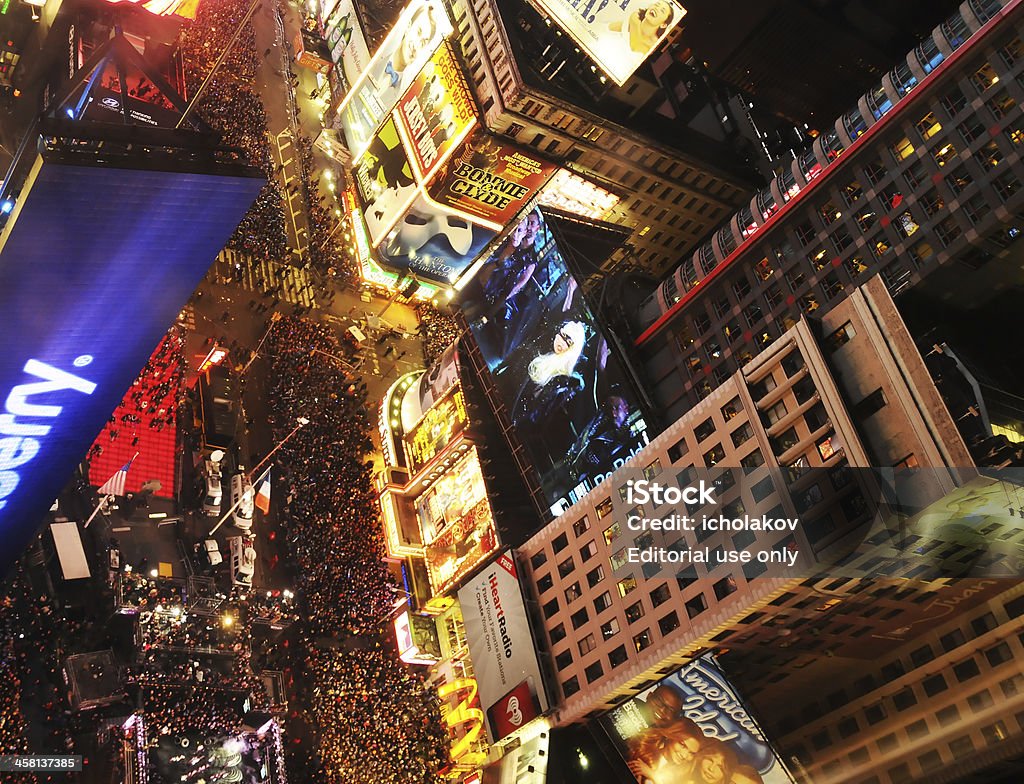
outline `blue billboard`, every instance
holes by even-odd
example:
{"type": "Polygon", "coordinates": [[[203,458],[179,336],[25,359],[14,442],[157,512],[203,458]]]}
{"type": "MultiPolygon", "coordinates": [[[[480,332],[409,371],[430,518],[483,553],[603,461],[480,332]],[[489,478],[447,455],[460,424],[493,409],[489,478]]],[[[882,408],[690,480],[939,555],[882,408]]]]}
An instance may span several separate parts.
{"type": "Polygon", "coordinates": [[[92,165],[94,154],[47,154],[37,158],[0,237],[0,534],[4,543],[0,557],[0,574],[7,572],[33,537],[45,514],[98,433],[263,186],[264,180],[248,167],[208,165],[209,173],[149,170],[140,156],[131,162],[139,168],[92,165]]]}

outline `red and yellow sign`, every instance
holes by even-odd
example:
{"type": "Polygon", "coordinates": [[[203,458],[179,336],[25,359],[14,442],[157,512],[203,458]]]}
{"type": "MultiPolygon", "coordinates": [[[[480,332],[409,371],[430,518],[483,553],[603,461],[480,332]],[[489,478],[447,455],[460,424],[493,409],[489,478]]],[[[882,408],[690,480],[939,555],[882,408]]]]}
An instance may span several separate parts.
{"type": "Polygon", "coordinates": [[[448,161],[428,187],[429,197],[439,205],[458,211],[473,221],[501,232],[545,184],[556,170],[556,166],[535,156],[526,149],[504,144],[486,132],[479,131],[469,136],[458,152],[448,161]]]}
{"type": "Polygon", "coordinates": [[[456,384],[424,414],[420,421],[411,429],[405,440],[405,448],[410,470],[414,473],[428,463],[450,444],[465,427],[468,421],[468,414],[461,385],[456,384]]]}
{"type": "Polygon", "coordinates": [[[477,119],[473,99],[450,44],[446,41],[436,51],[420,72],[398,104],[396,113],[410,159],[421,183],[429,180],[476,124],[477,119]]]}

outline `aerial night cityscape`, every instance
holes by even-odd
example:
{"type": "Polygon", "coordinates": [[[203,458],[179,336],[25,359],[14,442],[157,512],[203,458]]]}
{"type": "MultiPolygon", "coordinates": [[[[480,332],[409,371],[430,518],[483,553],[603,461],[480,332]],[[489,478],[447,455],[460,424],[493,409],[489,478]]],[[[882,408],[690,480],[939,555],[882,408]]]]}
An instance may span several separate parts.
{"type": "Polygon", "coordinates": [[[1023,0],[0,0],[0,784],[1024,784],[1024,95],[1023,0]]]}

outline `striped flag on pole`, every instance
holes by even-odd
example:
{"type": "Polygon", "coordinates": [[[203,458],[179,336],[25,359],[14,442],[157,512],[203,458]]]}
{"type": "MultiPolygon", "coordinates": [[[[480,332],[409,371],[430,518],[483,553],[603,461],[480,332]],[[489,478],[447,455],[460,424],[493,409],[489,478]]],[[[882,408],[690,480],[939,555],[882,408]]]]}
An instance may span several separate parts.
{"type": "Polygon", "coordinates": [[[97,491],[99,495],[106,495],[123,496],[125,493],[125,489],[127,473],[135,459],[139,456],[137,451],[134,456],[101,486],[97,491]]]}
{"type": "Polygon", "coordinates": [[[268,514],[270,509],[271,484],[270,479],[270,470],[268,469],[259,485],[254,501],[256,507],[258,507],[264,514],[268,514]]]}

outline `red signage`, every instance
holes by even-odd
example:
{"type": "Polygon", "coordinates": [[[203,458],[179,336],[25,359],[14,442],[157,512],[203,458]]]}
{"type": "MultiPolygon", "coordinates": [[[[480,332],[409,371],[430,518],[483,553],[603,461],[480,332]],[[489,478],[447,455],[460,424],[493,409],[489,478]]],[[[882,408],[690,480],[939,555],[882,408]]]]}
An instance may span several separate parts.
{"type": "Polygon", "coordinates": [[[488,709],[488,719],[495,734],[494,743],[498,742],[503,738],[518,730],[540,714],[540,705],[530,679],[526,678],[511,691],[488,709]]]}

